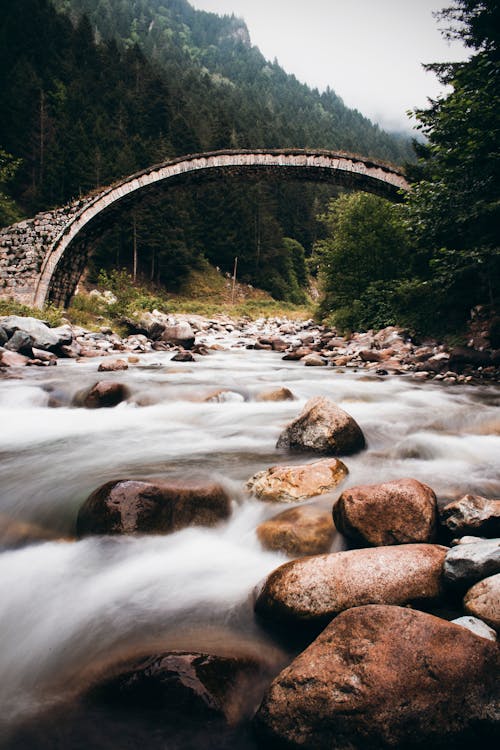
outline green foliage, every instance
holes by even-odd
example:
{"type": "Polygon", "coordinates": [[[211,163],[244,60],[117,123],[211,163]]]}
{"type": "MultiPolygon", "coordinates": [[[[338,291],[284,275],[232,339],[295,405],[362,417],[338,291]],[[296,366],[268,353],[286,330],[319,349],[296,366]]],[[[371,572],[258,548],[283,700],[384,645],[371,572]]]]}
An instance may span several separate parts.
{"type": "Polygon", "coordinates": [[[15,159],[0,148],[0,227],[7,226],[20,220],[22,215],[15,202],[5,191],[8,185],[14,177],[21,163],[21,159],[15,159]]]}
{"type": "Polygon", "coordinates": [[[62,324],[64,312],[63,310],[49,303],[41,309],[28,306],[20,303],[11,299],[0,298],[0,316],[15,315],[23,317],[34,317],[43,321],[51,327],[56,327],[62,324]]]}

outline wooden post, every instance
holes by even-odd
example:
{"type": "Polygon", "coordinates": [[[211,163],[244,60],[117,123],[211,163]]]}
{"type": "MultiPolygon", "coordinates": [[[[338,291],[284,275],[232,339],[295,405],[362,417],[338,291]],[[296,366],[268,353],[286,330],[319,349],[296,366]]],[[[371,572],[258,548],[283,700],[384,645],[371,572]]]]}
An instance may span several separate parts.
{"type": "Polygon", "coordinates": [[[235,292],[236,284],[237,266],[238,262],[238,257],[236,256],[234,260],[233,280],[232,285],[232,302],[230,302],[234,305],[235,292]]]}

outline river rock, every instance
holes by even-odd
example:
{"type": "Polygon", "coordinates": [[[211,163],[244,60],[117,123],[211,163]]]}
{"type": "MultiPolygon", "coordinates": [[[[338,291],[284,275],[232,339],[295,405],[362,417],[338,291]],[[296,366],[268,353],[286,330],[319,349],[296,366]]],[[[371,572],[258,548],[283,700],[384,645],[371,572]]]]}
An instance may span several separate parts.
{"type": "Polygon", "coordinates": [[[406,478],[373,485],[363,485],[349,488],[343,492],[333,508],[333,517],[337,529],[346,536],[358,542],[375,546],[428,542],[433,540],[435,533],[437,513],[436,497],[432,489],[416,480],[406,478]]]}
{"type": "Polygon", "coordinates": [[[464,608],[470,614],[484,621],[498,632],[500,632],[500,572],[483,580],[473,586],[467,593],[464,599],[464,608]]]}
{"type": "Polygon", "coordinates": [[[183,350],[176,353],[171,359],[171,361],[180,362],[194,362],[196,361],[192,353],[188,351],[183,350]]]}
{"type": "Polygon", "coordinates": [[[257,395],[256,398],[257,401],[271,401],[273,402],[289,400],[294,400],[295,398],[291,390],[285,387],[280,387],[282,388],[262,392],[257,395]]]}
{"type": "Polygon", "coordinates": [[[314,397],[306,403],[300,415],[286,427],[279,437],[276,447],[294,450],[307,450],[319,453],[332,455],[343,454],[351,454],[363,449],[365,445],[364,435],[355,420],[346,412],[329,399],[324,397],[314,397]]]}
{"type": "Polygon", "coordinates": [[[477,495],[468,494],[461,498],[446,505],[440,513],[440,521],[454,536],[475,535],[490,537],[500,537],[500,500],[490,499],[477,495]]]}
{"type": "Polygon", "coordinates": [[[163,720],[178,722],[180,718],[186,721],[204,721],[212,719],[222,719],[231,724],[236,724],[243,718],[252,716],[262,692],[259,684],[266,665],[254,655],[238,654],[227,656],[181,651],[169,651],[144,658],[124,665],[110,677],[101,681],[88,692],[87,699],[94,703],[109,705],[132,711],[142,710],[160,712],[163,720]]]}
{"type": "Polygon", "coordinates": [[[0,318],[0,323],[10,336],[17,331],[21,331],[31,336],[33,345],[37,348],[47,350],[56,350],[60,345],[70,343],[72,339],[72,334],[69,326],[62,326],[58,328],[52,329],[40,320],[32,317],[24,317],[12,315],[6,317],[0,318]]]}
{"type": "Polygon", "coordinates": [[[436,601],[442,593],[441,578],[442,568],[447,548],[438,545],[415,544],[397,546],[360,549],[315,556],[286,563],[272,572],[264,583],[256,599],[255,608],[258,614],[272,623],[297,625],[324,624],[343,610],[368,604],[389,604],[398,605],[436,601]]]}
{"type": "Polygon", "coordinates": [[[108,408],[113,407],[126,400],[130,395],[130,391],[124,384],[111,381],[99,381],[91,387],[76,394],[73,400],[73,405],[90,409],[99,408],[108,408]]]}
{"type": "Polygon", "coordinates": [[[7,548],[17,548],[32,543],[39,543],[45,541],[52,541],[61,540],[61,535],[36,523],[14,518],[5,513],[0,513],[0,546],[7,548]]]}
{"type": "Polygon", "coordinates": [[[17,353],[21,354],[29,358],[33,358],[33,347],[34,339],[24,331],[16,330],[5,345],[5,349],[17,353]]]}
{"type": "Polygon", "coordinates": [[[273,502],[295,503],[330,491],[343,481],[349,471],[343,462],[337,459],[323,459],[309,464],[288,466],[282,465],[275,466],[255,474],[247,483],[247,488],[261,500],[273,502]]]}
{"type": "Polygon", "coordinates": [[[30,358],[16,352],[10,351],[0,346],[0,366],[7,367],[22,367],[27,365],[30,358]]]}
{"type": "Polygon", "coordinates": [[[495,631],[478,618],[471,616],[463,616],[450,621],[456,624],[466,628],[477,635],[492,641],[496,641],[497,639],[495,631]]]}
{"type": "Polygon", "coordinates": [[[445,579],[450,584],[456,586],[469,586],[482,579],[500,572],[500,539],[494,539],[468,544],[457,545],[448,551],[446,556],[443,570],[445,579]]]}
{"type": "Polygon", "coordinates": [[[357,750],[420,747],[455,747],[454,742],[469,736],[469,747],[485,747],[481,740],[492,740],[499,721],[498,702],[500,698],[498,675],[500,665],[498,645],[454,624],[425,613],[405,608],[382,606],[363,606],[345,612],[335,619],[314,642],[277,676],[265,696],[256,718],[257,729],[273,747],[299,748],[303,750],[357,750]]]}
{"type": "Polygon", "coordinates": [[[322,366],[327,366],[327,361],[318,354],[314,353],[301,358],[305,366],[315,366],[313,367],[319,366],[324,367],[322,366]]]}
{"type": "Polygon", "coordinates": [[[191,349],[195,342],[195,334],[190,324],[186,322],[180,322],[175,325],[167,325],[161,335],[161,340],[165,342],[180,346],[184,349],[191,349]]]}
{"type": "Polygon", "coordinates": [[[114,360],[103,362],[99,365],[98,370],[100,372],[111,372],[127,370],[128,368],[128,363],[122,359],[114,360]]]}
{"type": "Polygon", "coordinates": [[[231,500],[221,485],[215,483],[199,484],[154,483],[136,480],[116,480],[104,484],[90,495],[80,509],[77,520],[77,532],[79,536],[95,534],[168,533],[193,525],[202,526],[212,526],[231,515],[231,500]]]}
{"type": "Polygon", "coordinates": [[[330,550],[335,534],[335,528],[331,515],[327,510],[311,505],[304,505],[299,507],[288,509],[257,526],[257,536],[264,547],[271,550],[282,551],[292,556],[313,555],[324,553],[330,550]]]}
{"type": "Polygon", "coordinates": [[[4,347],[5,343],[7,342],[9,337],[7,333],[4,328],[0,325],[0,347],[4,347]]]}

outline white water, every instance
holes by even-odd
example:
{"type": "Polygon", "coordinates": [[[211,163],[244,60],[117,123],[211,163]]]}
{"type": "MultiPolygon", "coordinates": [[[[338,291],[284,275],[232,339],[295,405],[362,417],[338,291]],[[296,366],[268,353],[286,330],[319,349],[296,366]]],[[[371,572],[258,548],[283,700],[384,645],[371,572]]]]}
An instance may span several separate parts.
{"type": "MultiPolygon", "coordinates": [[[[60,362],[56,369],[28,370],[21,380],[0,379],[0,512],[13,519],[40,525],[60,535],[72,535],[78,508],[91,491],[106,481],[123,477],[200,478],[221,480],[234,500],[231,520],[214,529],[189,529],[164,537],[102,538],[34,544],[0,553],[0,725],[18,720],[49,700],[77,689],[94,668],[148,642],[186,643],[190,633],[217,627],[265,645],[266,639],[253,621],[250,597],[253,587],[286,557],[261,550],[254,531],[259,522],[283,509],[248,499],[244,484],[253,473],[281,461],[301,462],[312,457],[282,454],[273,447],[283,426],[299,413],[306,399],[314,395],[328,395],[356,418],[367,437],[368,450],[344,460],[351,472],[344,486],[410,476],[432,485],[441,501],[468,492],[500,497],[500,389],[416,383],[402,376],[382,379],[359,372],[304,367],[301,363],[286,363],[275,353],[237,350],[215,353],[190,364],[170,363],[170,354],[146,355],[126,372],[98,376],[96,359],[83,363],[60,362]],[[68,407],[74,392],[100,379],[124,380],[132,391],[131,403],[95,411],[68,407]],[[257,402],[256,394],[280,386],[290,387],[297,399],[292,402],[257,402]],[[240,395],[222,403],[203,403],[202,398],[223,387],[240,395]],[[49,408],[50,397],[67,406],[49,408]]],[[[339,493],[333,493],[323,501],[329,505],[339,493]]]]}

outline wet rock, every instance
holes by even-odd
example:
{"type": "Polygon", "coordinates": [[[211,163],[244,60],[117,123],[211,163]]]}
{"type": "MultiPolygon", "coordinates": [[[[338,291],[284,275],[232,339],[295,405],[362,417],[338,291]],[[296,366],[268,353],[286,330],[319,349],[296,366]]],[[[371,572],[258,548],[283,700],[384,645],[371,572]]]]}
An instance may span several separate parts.
{"type": "Polygon", "coordinates": [[[450,585],[462,587],[469,586],[478,581],[500,572],[500,539],[494,539],[475,543],[458,545],[449,550],[446,556],[444,566],[444,578],[450,585]]]}
{"type": "Polygon", "coordinates": [[[466,612],[482,620],[495,629],[497,633],[500,632],[500,573],[484,579],[472,587],[467,593],[464,599],[464,607],[466,612]]]}
{"type": "Polygon", "coordinates": [[[313,366],[315,367],[320,366],[322,367],[327,365],[327,361],[318,354],[311,354],[301,359],[305,366],[313,366]]]}
{"type": "Polygon", "coordinates": [[[300,347],[291,351],[284,355],[282,359],[286,361],[298,361],[311,354],[312,354],[312,350],[307,347],[300,347]]]}
{"type": "Polygon", "coordinates": [[[7,350],[7,349],[0,347],[0,366],[7,367],[22,367],[27,365],[29,358],[19,353],[7,350]]]}
{"type": "Polygon", "coordinates": [[[277,448],[288,448],[292,450],[308,450],[320,453],[333,455],[342,454],[351,454],[363,449],[365,445],[364,436],[359,426],[353,418],[329,399],[322,397],[316,397],[309,400],[305,405],[301,414],[287,426],[280,436],[277,443],[277,448]]]}
{"type": "Polygon", "coordinates": [[[180,351],[172,357],[170,361],[181,362],[194,362],[196,361],[194,357],[190,351],[180,351]]]}
{"type": "Polygon", "coordinates": [[[254,654],[215,655],[206,653],[179,651],[169,651],[144,658],[121,666],[113,675],[94,686],[87,695],[87,701],[134,711],[160,712],[163,720],[172,721],[204,721],[212,719],[222,719],[232,725],[253,714],[262,693],[261,681],[268,667],[254,654]]]}
{"type": "Polygon", "coordinates": [[[285,352],[288,348],[288,343],[282,339],[274,337],[271,337],[270,342],[273,351],[280,352],[285,352]]]}
{"type": "Polygon", "coordinates": [[[62,326],[56,329],[51,329],[44,322],[32,317],[8,316],[0,319],[0,323],[10,336],[19,330],[32,338],[32,344],[37,348],[47,350],[56,350],[60,345],[70,343],[72,339],[72,334],[69,326],[62,326]]]}
{"type": "Polygon", "coordinates": [[[44,363],[51,365],[57,365],[57,357],[54,353],[39,349],[33,348],[33,357],[38,360],[44,363]]]}
{"type": "Polygon", "coordinates": [[[450,369],[455,369],[460,371],[465,367],[470,365],[474,367],[486,367],[491,364],[491,356],[490,352],[477,350],[467,347],[456,347],[450,352],[449,365],[450,369]]]}
{"type": "Polygon", "coordinates": [[[121,359],[103,362],[99,365],[98,370],[100,372],[111,372],[127,370],[128,368],[128,364],[125,360],[121,359]]]}
{"type": "Polygon", "coordinates": [[[472,534],[488,537],[500,537],[500,500],[489,499],[476,495],[469,494],[446,505],[440,512],[440,523],[455,536],[460,536],[472,534]]]}
{"type": "Polygon", "coordinates": [[[39,543],[45,541],[52,541],[61,540],[60,534],[33,522],[21,520],[10,516],[5,513],[0,513],[0,547],[9,548],[17,548],[32,543],[39,543]]]}
{"type": "Polygon", "coordinates": [[[469,739],[468,746],[484,747],[498,729],[498,702],[500,698],[498,671],[500,663],[497,645],[458,626],[428,614],[399,607],[363,606],[343,613],[330,624],[318,638],[275,679],[265,697],[256,717],[257,728],[272,747],[283,746],[305,750],[364,750],[368,748],[455,747],[454,741],[469,739]]]}
{"type": "Polygon", "coordinates": [[[77,519],[77,532],[79,536],[95,534],[168,533],[193,525],[200,526],[212,526],[230,516],[231,506],[230,498],[222,487],[217,483],[198,484],[154,483],[136,480],[116,480],[103,485],[93,492],[81,507],[77,519]]]}
{"type": "Polygon", "coordinates": [[[0,328],[0,347],[3,347],[8,340],[9,336],[5,330],[1,325],[0,328]]]}
{"type": "Polygon", "coordinates": [[[375,546],[428,542],[432,541],[435,535],[437,512],[436,497],[432,489],[416,480],[406,478],[379,484],[351,487],[343,492],[333,508],[333,517],[336,526],[341,533],[355,541],[375,546]]]}
{"type": "Polygon", "coordinates": [[[393,349],[389,349],[379,350],[372,349],[370,350],[361,350],[359,353],[360,358],[365,362],[370,362],[379,363],[389,359],[394,353],[393,349]]]}
{"type": "Polygon", "coordinates": [[[466,628],[476,635],[492,641],[497,641],[496,632],[480,619],[472,616],[462,616],[462,617],[452,620],[453,623],[466,628]]]}
{"type": "Polygon", "coordinates": [[[74,341],[70,344],[61,346],[58,351],[59,356],[69,358],[79,358],[82,354],[82,347],[78,342],[74,341]]]}
{"type": "Polygon", "coordinates": [[[281,551],[293,556],[306,555],[314,555],[329,552],[335,535],[335,528],[331,515],[327,510],[311,505],[304,505],[299,507],[289,509],[266,521],[259,525],[257,529],[257,535],[262,545],[267,549],[281,551]]]}
{"type": "Polygon", "coordinates": [[[243,395],[234,391],[227,389],[220,389],[213,392],[206,396],[202,401],[209,403],[241,402],[245,400],[243,395]]]}
{"type": "Polygon", "coordinates": [[[10,351],[18,353],[33,359],[33,348],[34,339],[28,334],[23,331],[16,330],[6,344],[4,348],[10,351]]]}
{"type": "Polygon", "coordinates": [[[272,502],[294,503],[332,490],[342,481],[348,473],[348,469],[343,462],[337,459],[324,459],[308,464],[287,466],[283,465],[277,465],[256,474],[247,483],[247,488],[261,500],[272,502]]]}
{"type": "Polygon", "coordinates": [[[269,391],[265,391],[260,393],[256,396],[256,401],[271,401],[273,402],[289,400],[294,400],[294,396],[290,389],[285,387],[281,387],[281,388],[269,391]]]}
{"type": "Polygon", "coordinates": [[[368,604],[389,604],[398,605],[437,601],[442,593],[441,578],[442,568],[447,548],[437,545],[415,544],[397,546],[360,549],[315,556],[286,563],[271,573],[264,583],[255,603],[256,612],[272,624],[323,625],[343,610],[368,604]]]}
{"type": "Polygon", "coordinates": [[[73,400],[73,405],[90,409],[99,408],[108,408],[113,407],[128,399],[130,395],[129,389],[123,384],[110,381],[99,381],[91,387],[76,394],[73,400]]]}
{"type": "Polygon", "coordinates": [[[190,324],[186,322],[180,322],[175,325],[169,325],[165,327],[165,329],[161,335],[161,340],[166,343],[174,344],[188,350],[191,349],[195,342],[195,334],[190,324]]]}

